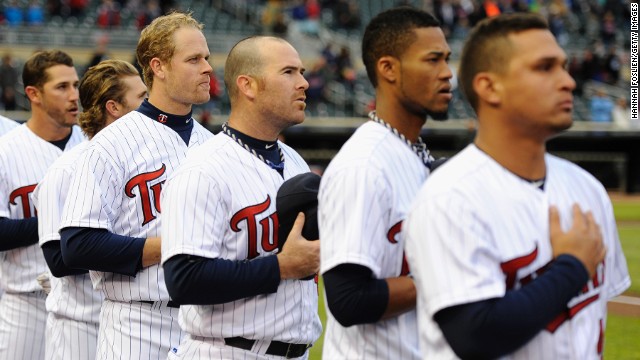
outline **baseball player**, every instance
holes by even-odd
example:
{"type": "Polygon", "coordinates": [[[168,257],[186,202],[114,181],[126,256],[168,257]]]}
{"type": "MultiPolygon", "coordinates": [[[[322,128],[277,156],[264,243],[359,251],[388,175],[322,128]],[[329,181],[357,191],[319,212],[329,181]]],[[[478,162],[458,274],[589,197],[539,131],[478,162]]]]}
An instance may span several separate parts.
{"type": "Polygon", "coordinates": [[[166,222],[162,231],[162,259],[168,288],[172,298],[183,305],[180,310],[180,324],[187,334],[177,350],[168,359],[244,359],[307,358],[307,348],[321,335],[321,325],[317,312],[317,286],[313,280],[299,280],[317,272],[319,264],[319,241],[306,241],[301,234],[305,216],[299,215],[281,253],[277,253],[278,220],[275,203],[278,189],[284,181],[300,173],[309,171],[309,167],[295,151],[277,140],[278,134],[286,128],[304,120],[306,81],[303,76],[303,65],[296,50],[284,40],[272,37],[253,37],[241,41],[233,47],[226,60],[224,77],[231,101],[231,114],[222,131],[195,151],[189,153],[183,165],[168,182],[162,202],[166,222]]]}
{"type": "MultiPolygon", "coordinates": [[[[87,360],[95,358],[99,315],[103,299],[102,293],[94,290],[86,270],[69,268],[63,263],[61,254],[59,228],[61,215],[75,167],[76,162],[88,143],[84,142],[55,160],[33,193],[33,202],[38,211],[40,221],[38,225],[39,242],[50,270],[53,275],[50,279],[51,291],[46,298],[46,307],[48,312],[45,354],[45,360],[65,359],[87,360]]],[[[146,88],[137,70],[127,62],[119,60],[105,60],[97,65],[89,68],[81,80],[79,88],[83,111],[79,117],[79,124],[86,135],[91,138],[100,130],[122,116],[138,108],[146,96],[146,88]]]]}
{"type": "Polygon", "coordinates": [[[376,110],[369,115],[371,121],[362,125],[344,145],[326,169],[320,185],[318,216],[321,245],[321,271],[324,280],[328,309],[323,354],[324,359],[419,359],[415,302],[415,287],[404,262],[403,241],[401,237],[402,224],[411,201],[428,175],[431,158],[419,135],[428,115],[446,113],[451,96],[451,71],[447,63],[451,52],[437,20],[428,13],[410,7],[398,7],[381,13],[371,20],[365,31],[362,46],[363,60],[370,80],[376,90],[376,110]]]}
{"type": "Polygon", "coordinates": [[[32,114],[26,123],[13,129],[0,139],[0,233],[2,257],[0,264],[0,285],[4,291],[0,304],[0,359],[42,359],[44,355],[44,333],[46,318],[45,295],[36,280],[36,276],[48,270],[43,255],[38,246],[38,223],[34,206],[31,199],[33,190],[44,175],[47,169],[62,153],[84,140],[84,136],[75,124],[78,113],[78,77],[71,58],[62,51],[45,51],[36,53],[25,62],[22,76],[26,94],[31,104],[32,114]]]}
{"type": "Polygon", "coordinates": [[[459,77],[463,92],[477,113],[478,125],[474,142],[446,163],[428,179],[419,193],[406,221],[407,257],[417,283],[420,339],[424,359],[473,358],[532,359],[601,359],[606,321],[607,301],[627,288],[630,280],[619,241],[611,204],[603,187],[595,178],[574,164],[545,152],[545,141],[572,125],[572,91],[576,84],[566,70],[567,58],[542,18],[532,13],[494,17],[481,22],[472,31],[463,49],[459,77]]]}
{"type": "Polygon", "coordinates": [[[135,111],[129,113],[101,131],[93,138],[79,159],[61,219],[61,245],[65,263],[71,267],[88,269],[94,285],[103,292],[105,299],[101,310],[96,359],[164,359],[169,351],[179,343],[183,335],[177,322],[178,305],[170,301],[162,270],[159,266],[161,214],[160,195],[166,179],[182,161],[188,148],[197,146],[213,135],[191,118],[192,104],[206,102],[209,97],[209,76],[212,70],[208,62],[209,50],[200,24],[188,14],[173,13],[158,18],[142,31],[137,48],[137,59],[143,70],[144,79],[149,88],[149,98],[135,111]]]}
{"type": "Polygon", "coordinates": [[[1,136],[8,132],[12,129],[20,125],[19,123],[13,120],[8,118],[1,115],[0,116],[0,136],[1,136]]]}

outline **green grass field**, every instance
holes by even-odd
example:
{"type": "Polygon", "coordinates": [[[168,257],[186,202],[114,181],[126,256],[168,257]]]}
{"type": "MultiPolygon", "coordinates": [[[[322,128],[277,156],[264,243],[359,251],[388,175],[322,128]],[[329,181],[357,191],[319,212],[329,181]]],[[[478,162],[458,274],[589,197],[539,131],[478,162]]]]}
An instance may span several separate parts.
{"type": "MultiPolygon", "coordinates": [[[[618,228],[623,249],[632,279],[632,284],[625,294],[640,296],[640,201],[636,202],[620,201],[622,202],[614,202],[614,212],[619,224],[618,228]]],[[[605,343],[604,359],[625,360],[640,359],[640,346],[637,345],[640,338],[640,318],[626,317],[614,315],[608,315],[605,343]]],[[[323,337],[321,337],[310,350],[309,360],[321,360],[323,337]]],[[[324,326],[326,318],[323,295],[320,299],[319,310],[320,317],[324,326]]],[[[322,282],[320,280],[320,294],[323,294],[322,282]]]]}

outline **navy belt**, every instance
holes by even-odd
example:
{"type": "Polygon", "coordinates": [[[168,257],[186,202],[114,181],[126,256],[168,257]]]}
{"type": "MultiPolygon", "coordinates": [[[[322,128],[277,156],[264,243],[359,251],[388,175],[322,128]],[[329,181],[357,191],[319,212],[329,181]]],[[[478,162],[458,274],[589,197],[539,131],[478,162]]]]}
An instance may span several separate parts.
{"type": "MultiPolygon", "coordinates": [[[[181,305],[177,303],[172,301],[168,301],[166,305],[167,307],[174,308],[179,308],[180,306],[181,305]]],[[[151,301],[143,301],[141,300],[137,302],[153,305],[157,302],[151,301]]],[[[161,303],[163,302],[159,301],[157,301],[161,303]]]]}
{"type": "MultiPolygon", "coordinates": [[[[266,351],[266,354],[284,357],[288,359],[297,358],[303,356],[312,345],[310,344],[294,344],[277,341],[271,341],[269,346],[266,351]]],[[[251,351],[252,348],[256,341],[240,337],[233,337],[224,339],[225,344],[229,346],[251,351]]]]}

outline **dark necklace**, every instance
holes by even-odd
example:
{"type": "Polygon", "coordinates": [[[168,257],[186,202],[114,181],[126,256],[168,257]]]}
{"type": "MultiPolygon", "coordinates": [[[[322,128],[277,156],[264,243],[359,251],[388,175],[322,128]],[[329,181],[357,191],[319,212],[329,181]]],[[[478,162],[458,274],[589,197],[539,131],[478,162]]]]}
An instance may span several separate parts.
{"type": "Polygon", "coordinates": [[[285,160],[284,155],[281,148],[278,146],[279,153],[281,162],[278,164],[274,163],[255,151],[255,149],[251,147],[246,144],[231,131],[228,127],[228,123],[226,122],[222,124],[222,129],[224,133],[230,137],[237,143],[242,147],[262,161],[270,167],[280,172],[284,170],[284,166],[285,160]]]}

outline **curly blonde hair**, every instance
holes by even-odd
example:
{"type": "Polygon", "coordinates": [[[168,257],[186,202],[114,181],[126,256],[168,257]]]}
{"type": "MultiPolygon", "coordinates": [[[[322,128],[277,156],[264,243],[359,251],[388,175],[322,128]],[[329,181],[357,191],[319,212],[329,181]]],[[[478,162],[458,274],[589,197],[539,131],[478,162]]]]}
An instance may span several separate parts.
{"type": "Polygon", "coordinates": [[[84,111],[78,116],[78,122],[81,128],[88,137],[93,137],[105,126],[107,118],[106,105],[107,101],[113,100],[126,106],[125,99],[125,94],[128,89],[122,78],[133,76],[139,76],[139,73],[133,65],[125,61],[119,60],[105,60],[87,70],[80,82],[79,89],[80,97],[80,101],[84,111]]]}

